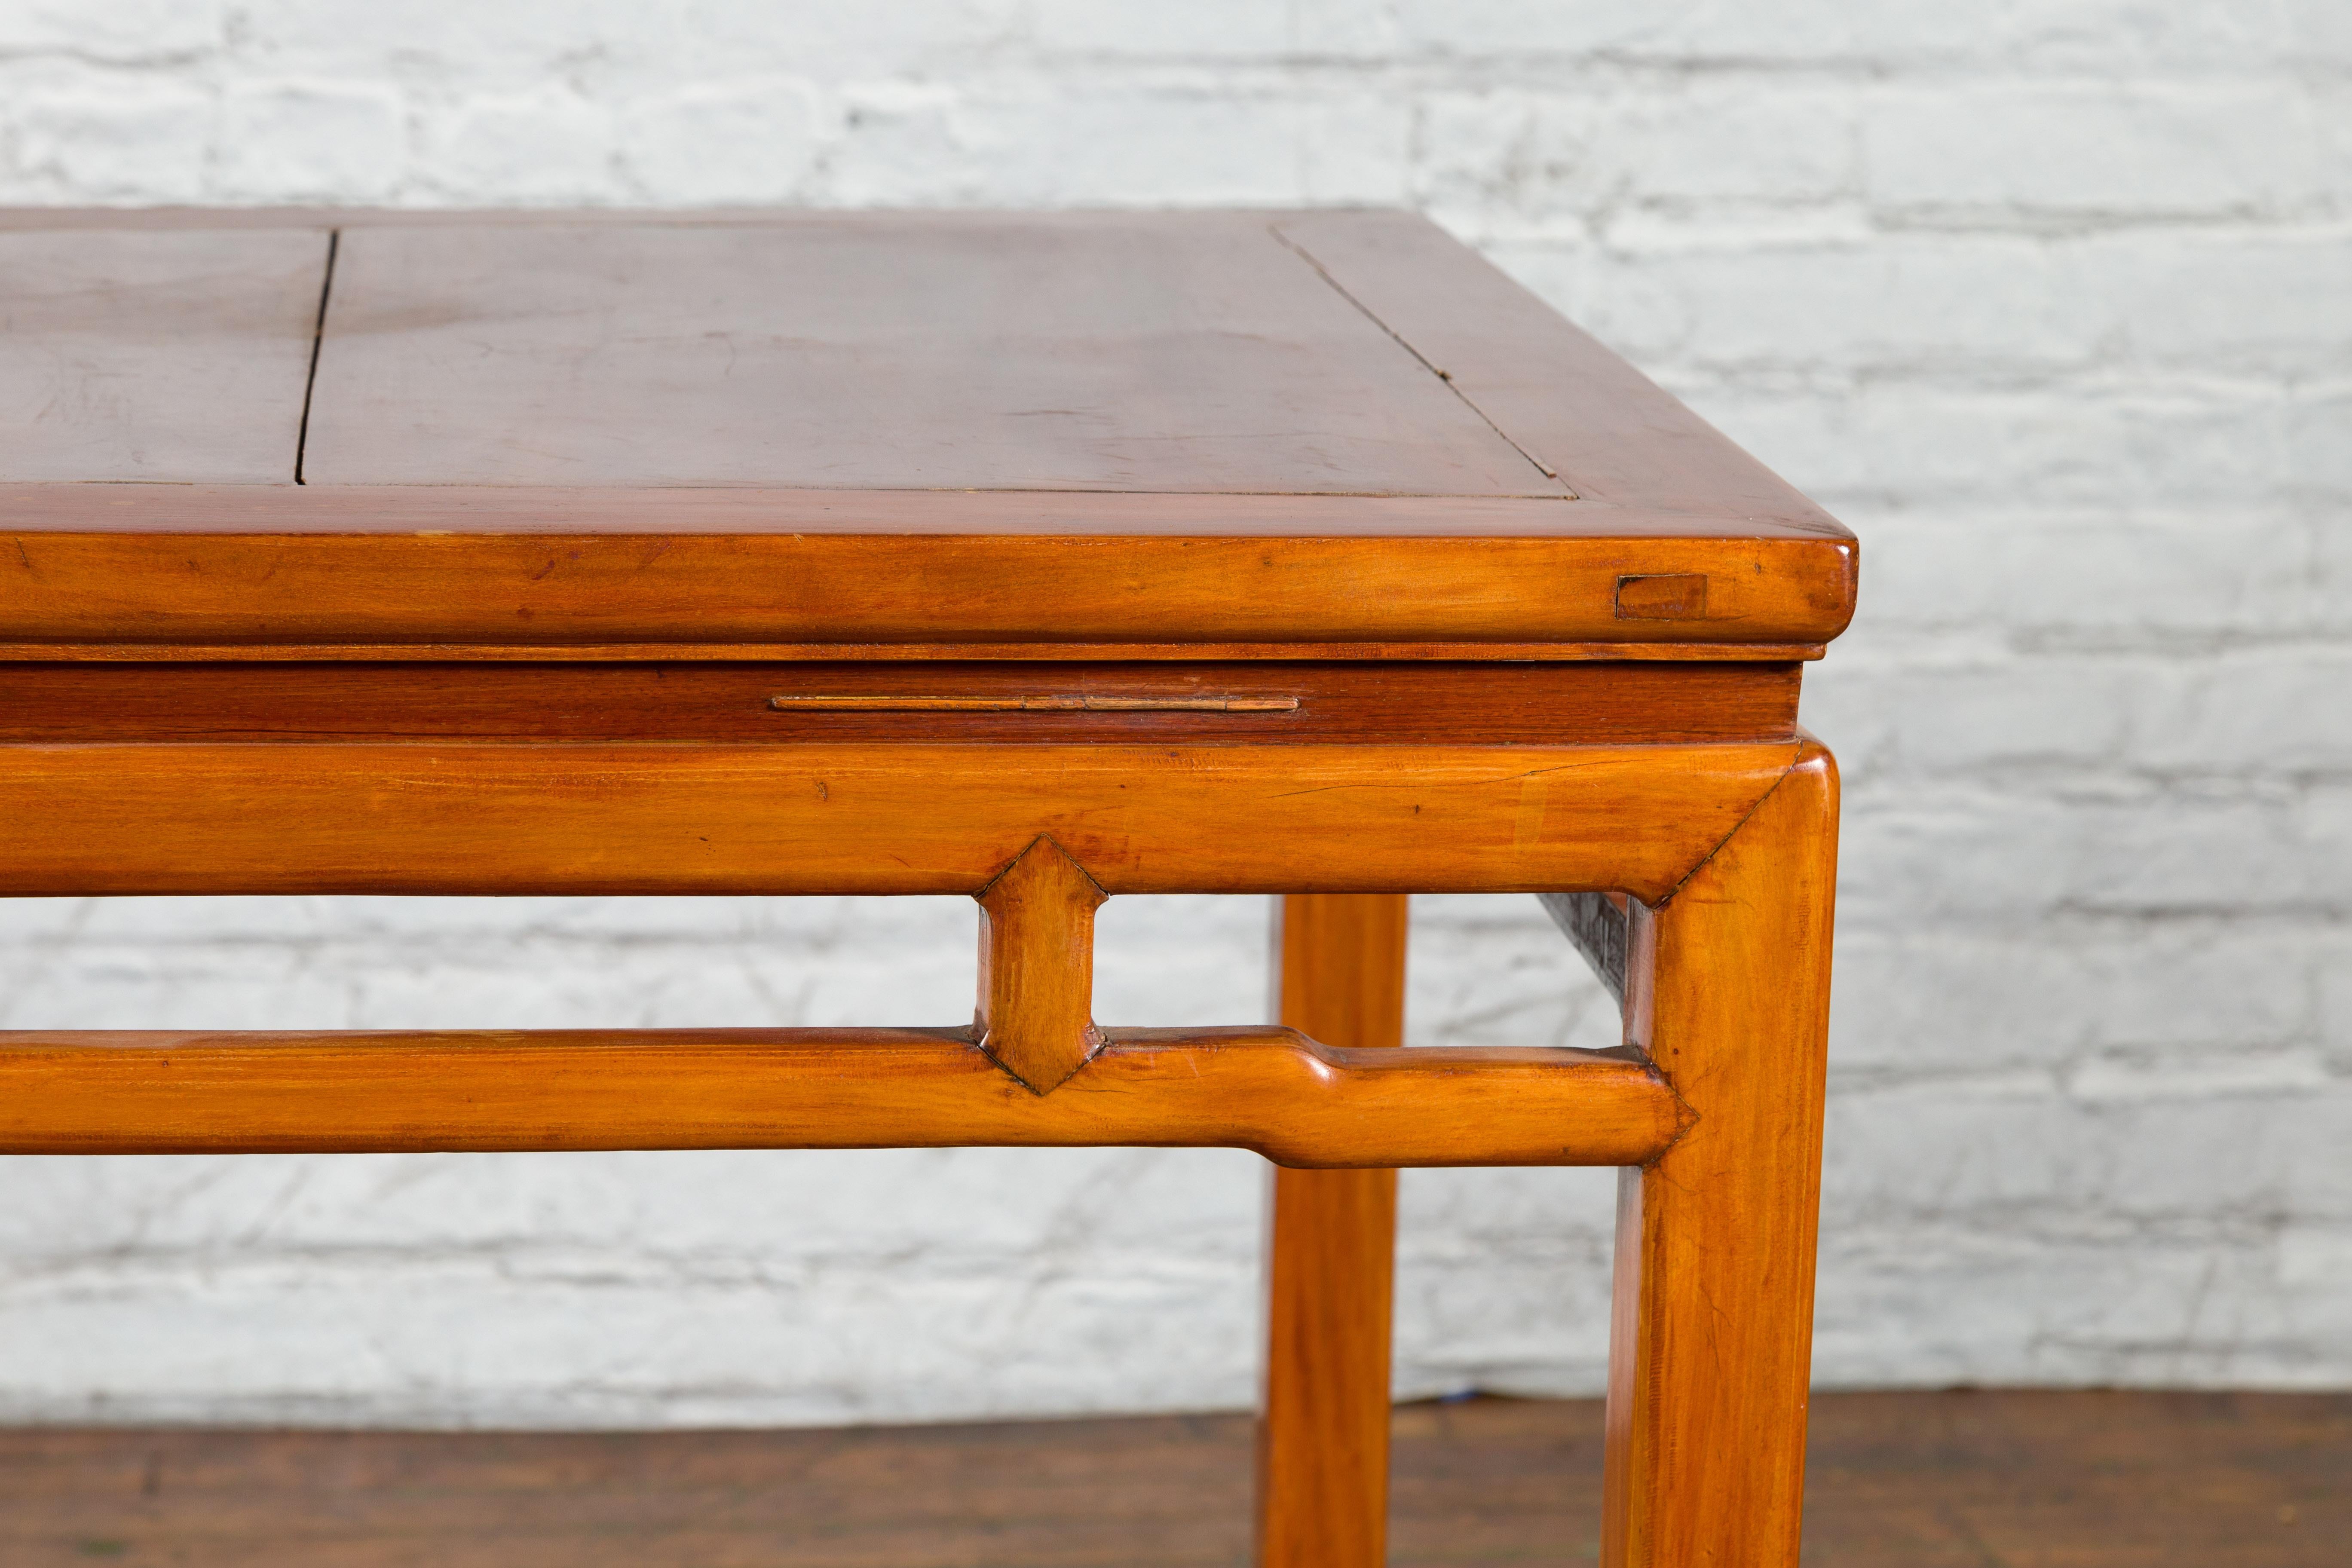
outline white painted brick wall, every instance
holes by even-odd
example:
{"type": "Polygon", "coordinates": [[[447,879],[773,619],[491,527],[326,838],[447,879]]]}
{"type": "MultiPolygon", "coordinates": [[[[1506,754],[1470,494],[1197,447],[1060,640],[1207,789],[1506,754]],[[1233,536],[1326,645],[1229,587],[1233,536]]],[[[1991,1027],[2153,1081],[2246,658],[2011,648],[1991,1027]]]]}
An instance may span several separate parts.
{"type": "MultiPolygon", "coordinates": [[[[27,202],[1064,204],[1384,202],[1422,205],[1660,377],[1864,533],[1864,614],[1809,683],[1807,719],[1842,752],[1849,784],[1818,1366],[1830,1384],[2014,1382],[2347,1386],[2352,1375],[2352,8],[2341,0],[2063,0],[1977,7],[1909,0],[913,0],[908,4],[0,0],[0,199],[27,202]]],[[[8,1162],[0,1223],[0,1419],[187,1417],[491,1424],[743,1423],[1237,1405],[1249,1394],[1259,1169],[1234,1153],[965,1152],[8,1162]]],[[[324,900],[19,904],[2,910],[0,1024],[59,1026],[810,1023],[948,1019],[968,1007],[971,917],[956,903],[324,900]]],[[[1592,1389],[1601,1365],[1606,1176],[1559,1172],[1421,1173],[1407,1179],[1399,1388],[1592,1389]]],[[[1591,1039],[1606,1011],[1529,900],[1423,900],[1412,1007],[1417,1041],[1591,1039]]],[[[1103,1016],[1152,1023],[1245,1019],[1262,1008],[1264,911],[1251,901],[1136,900],[1107,909],[1103,1016]]]]}

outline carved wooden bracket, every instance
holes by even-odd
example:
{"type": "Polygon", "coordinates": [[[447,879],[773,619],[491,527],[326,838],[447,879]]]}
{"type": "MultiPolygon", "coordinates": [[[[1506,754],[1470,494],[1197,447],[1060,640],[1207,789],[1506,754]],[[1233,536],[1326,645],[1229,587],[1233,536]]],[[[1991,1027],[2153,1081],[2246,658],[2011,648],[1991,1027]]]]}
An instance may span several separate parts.
{"type": "Polygon", "coordinates": [[[1041,836],[976,897],[981,908],[977,1026],[982,1049],[1004,1070],[1039,1096],[1048,1093],[1070,1078],[1102,1046],[1102,1037],[1090,1021],[1094,912],[1108,896],[1052,838],[1041,836]]]}

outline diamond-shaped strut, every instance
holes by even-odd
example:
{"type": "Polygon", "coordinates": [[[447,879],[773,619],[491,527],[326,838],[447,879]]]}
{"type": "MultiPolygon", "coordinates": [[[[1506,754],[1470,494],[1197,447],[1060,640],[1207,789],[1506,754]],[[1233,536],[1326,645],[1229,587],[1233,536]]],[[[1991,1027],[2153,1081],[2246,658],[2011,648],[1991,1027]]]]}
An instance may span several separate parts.
{"type": "Polygon", "coordinates": [[[1049,1093],[1084,1065],[1102,1042],[1090,1019],[1094,913],[1108,895],[1051,837],[1040,837],[976,898],[981,907],[978,1018],[982,1047],[1002,1068],[1038,1095],[1049,1093]]]}

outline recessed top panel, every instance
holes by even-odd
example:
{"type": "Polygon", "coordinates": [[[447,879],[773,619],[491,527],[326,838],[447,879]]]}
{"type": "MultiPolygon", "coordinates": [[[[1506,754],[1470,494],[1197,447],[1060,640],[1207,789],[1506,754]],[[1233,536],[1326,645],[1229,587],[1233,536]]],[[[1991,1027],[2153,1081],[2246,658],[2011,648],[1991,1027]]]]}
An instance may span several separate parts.
{"type": "Polygon", "coordinates": [[[328,254],[328,233],[320,228],[0,230],[0,481],[152,480],[223,483],[292,484],[304,392],[328,254]]]}
{"type": "Polygon", "coordinates": [[[311,485],[709,486],[1565,497],[1569,491],[1276,231],[1271,215],[824,215],[761,223],[458,225],[349,227],[342,236],[319,363],[304,471],[311,485]]]}
{"type": "Polygon", "coordinates": [[[1853,536],[1671,396],[1423,217],[1335,211],[1042,214],[0,214],[0,643],[5,658],[1794,658],[1839,633],[1854,605],[1853,536]]]}

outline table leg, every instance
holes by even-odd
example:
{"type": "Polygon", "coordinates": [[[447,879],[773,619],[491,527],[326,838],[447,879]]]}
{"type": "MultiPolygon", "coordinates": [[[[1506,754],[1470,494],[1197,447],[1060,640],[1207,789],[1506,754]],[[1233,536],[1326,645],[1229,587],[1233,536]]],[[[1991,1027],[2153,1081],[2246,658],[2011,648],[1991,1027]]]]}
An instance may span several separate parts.
{"type": "Polygon", "coordinates": [[[1636,911],[1627,1024],[1699,1119],[1654,1164],[1621,1173],[1607,1420],[1602,1568],[1796,1568],[1801,1529],[1834,878],[1838,781],[1830,754],[1809,743],[1797,764],[1732,837],[1655,911],[1636,911]]]}
{"type": "MultiPolygon", "coordinates": [[[[1258,1441],[1257,1561],[1261,1568],[1380,1568],[1385,1560],[1391,1372],[1391,1329],[1397,1178],[1394,1170],[1277,1170],[1273,1173],[1267,1268],[1267,1351],[1258,1441]]],[[[1279,1021],[1330,1046],[1393,1047],[1402,1043],[1407,899],[1402,895],[1292,895],[1282,900],[1277,940],[1279,1021]]]]}

